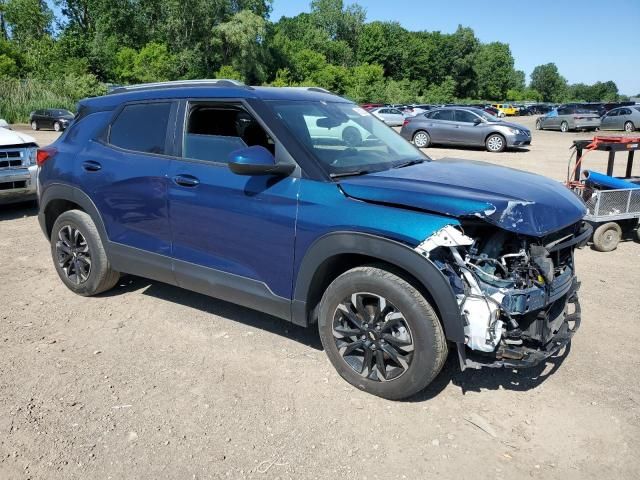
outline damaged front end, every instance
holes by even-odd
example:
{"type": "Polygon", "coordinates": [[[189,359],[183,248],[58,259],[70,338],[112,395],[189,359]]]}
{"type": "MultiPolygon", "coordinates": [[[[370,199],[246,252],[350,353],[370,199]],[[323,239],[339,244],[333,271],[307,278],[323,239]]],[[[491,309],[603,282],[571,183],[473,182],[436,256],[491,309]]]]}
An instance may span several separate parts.
{"type": "Polygon", "coordinates": [[[461,368],[500,367],[528,367],[536,365],[555,353],[567,344],[580,325],[580,309],[577,293],[579,285],[575,275],[574,250],[584,245],[590,236],[592,227],[581,222],[540,238],[520,235],[479,221],[464,223],[462,228],[449,225],[436,232],[415,248],[417,252],[429,258],[448,279],[457,300],[464,323],[465,342],[457,344],[461,368]]]}

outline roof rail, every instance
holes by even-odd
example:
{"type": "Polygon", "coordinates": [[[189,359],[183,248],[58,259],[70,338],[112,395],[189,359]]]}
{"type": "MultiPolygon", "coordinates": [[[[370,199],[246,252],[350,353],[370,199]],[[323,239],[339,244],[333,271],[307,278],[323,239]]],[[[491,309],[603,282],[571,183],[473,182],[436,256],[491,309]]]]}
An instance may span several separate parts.
{"type": "Polygon", "coordinates": [[[181,80],[173,81],[138,84],[126,86],[120,86],[108,92],[108,94],[114,94],[135,91],[161,89],[171,87],[210,86],[221,87],[234,87],[250,89],[253,88],[239,81],[230,79],[199,79],[197,80],[181,80]]]}

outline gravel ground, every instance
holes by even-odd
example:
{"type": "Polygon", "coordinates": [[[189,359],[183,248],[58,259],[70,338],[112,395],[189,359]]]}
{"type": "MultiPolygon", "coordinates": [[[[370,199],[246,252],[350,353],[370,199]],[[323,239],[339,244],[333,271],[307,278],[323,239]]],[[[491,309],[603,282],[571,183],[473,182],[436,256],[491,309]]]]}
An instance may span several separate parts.
{"type": "MultiPolygon", "coordinates": [[[[51,264],[48,244],[39,229],[33,205],[0,207],[0,479],[51,478],[62,479],[155,478],[377,478],[510,479],[514,478],[635,479],[640,477],[640,439],[639,324],[640,245],[628,240],[612,253],[599,253],[587,248],[577,253],[584,322],[569,351],[545,365],[531,370],[459,371],[452,355],[442,373],[426,391],[407,402],[389,402],[353,389],[336,374],[323,353],[316,331],[292,326],[269,316],[177,288],[135,277],[124,277],[116,289],[93,299],[73,295],[58,279],[51,264]]],[[[431,148],[426,152],[436,159],[454,156],[488,161],[564,179],[571,140],[591,135],[536,132],[530,149],[493,155],[476,149],[459,150],[431,148]]],[[[604,169],[604,155],[593,153],[588,164],[604,169]]],[[[42,145],[56,137],[52,132],[35,133],[42,145]]],[[[516,120],[533,127],[533,118],[516,120]]]]}

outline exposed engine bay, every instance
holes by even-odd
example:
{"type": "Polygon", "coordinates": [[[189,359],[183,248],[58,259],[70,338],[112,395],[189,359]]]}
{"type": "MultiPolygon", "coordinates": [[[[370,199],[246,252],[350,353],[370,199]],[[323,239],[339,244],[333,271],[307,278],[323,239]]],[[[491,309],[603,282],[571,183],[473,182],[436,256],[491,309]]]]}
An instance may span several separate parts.
{"type": "Polygon", "coordinates": [[[533,366],[554,353],[567,344],[580,323],[580,311],[577,295],[579,284],[575,276],[574,249],[585,244],[592,229],[581,222],[541,238],[522,236],[479,222],[466,222],[462,227],[449,225],[436,232],[417,247],[416,251],[430,259],[447,278],[456,297],[464,323],[465,345],[458,345],[461,367],[502,366],[533,366]]]}

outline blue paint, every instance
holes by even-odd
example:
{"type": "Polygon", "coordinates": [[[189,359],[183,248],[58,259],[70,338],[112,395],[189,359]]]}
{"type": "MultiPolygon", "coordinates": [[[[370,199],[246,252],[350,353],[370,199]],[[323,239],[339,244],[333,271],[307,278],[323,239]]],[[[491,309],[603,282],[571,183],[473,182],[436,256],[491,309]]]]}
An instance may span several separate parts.
{"type": "MultiPolygon", "coordinates": [[[[81,101],[85,117],[71,127],[54,145],[59,152],[40,169],[39,181],[42,192],[55,183],[66,183],[81,189],[92,199],[102,217],[109,241],[165,256],[170,268],[175,259],[263,282],[279,297],[289,298],[302,260],[312,244],[325,234],[342,231],[366,232],[401,242],[412,248],[445,225],[458,225],[462,217],[477,216],[505,229],[522,234],[540,236],[578,221],[586,213],[581,201],[559,183],[536,175],[477,162],[449,161],[433,162],[356,177],[341,178],[336,182],[309,174],[301,157],[304,150],[290,133],[281,135],[282,147],[289,152],[298,152],[301,176],[241,175],[233,173],[227,164],[124,151],[104,143],[104,132],[116,110],[125,102],[142,100],[223,98],[246,99],[254,107],[267,100],[298,100],[332,102],[347,102],[333,95],[301,89],[251,88],[199,86],[190,88],[168,87],[160,90],[132,91],[81,101]],[[98,162],[102,168],[96,172],[86,172],[82,166],[86,161],[98,162]],[[192,185],[180,184],[180,178],[196,180],[192,185]]],[[[236,163],[273,164],[274,158],[269,152],[253,148],[230,154],[236,163]]],[[[287,129],[276,117],[269,117],[275,133],[287,129]]],[[[180,140],[175,140],[170,152],[180,152],[180,140]]],[[[174,124],[181,125],[185,119],[179,117],[174,124]]]]}
{"type": "Polygon", "coordinates": [[[586,210],[582,201],[568,189],[558,182],[535,174],[479,162],[460,160],[444,160],[427,162],[406,168],[386,171],[343,180],[339,183],[348,195],[364,200],[381,202],[414,208],[454,217],[477,216],[509,231],[537,237],[542,236],[577,222],[585,215],[586,210]]]}

